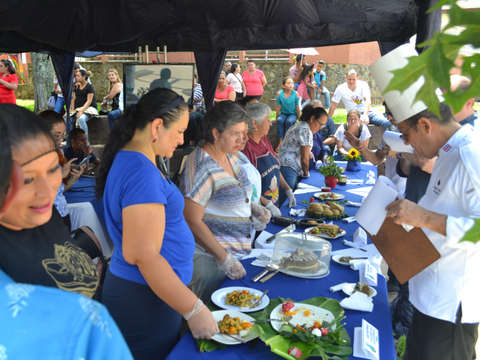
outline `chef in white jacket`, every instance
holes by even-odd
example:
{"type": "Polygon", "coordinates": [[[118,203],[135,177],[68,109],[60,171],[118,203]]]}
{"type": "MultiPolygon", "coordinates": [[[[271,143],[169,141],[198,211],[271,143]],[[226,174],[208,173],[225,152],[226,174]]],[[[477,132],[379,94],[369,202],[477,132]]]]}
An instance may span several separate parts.
{"type": "MultiPolygon", "coordinates": [[[[425,194],[417,204],[408,200],[397,200],[387,206],[387,215],[398,224],[407,224],[421,228],[440,254],[440,258],[409,280],[409,299],[415,309],[413,320],[408,334],[405,360],[473,359],[480,320],[480,245],[461,241],[466,232],[473,226],[473,218],[480,218],[480,134],[470,125],[461,126],[454,118],[449,107],[443,103],[439,107],[440,117],[429,111],[423,103],[417,102],[410,106],[417,90],[414,83],[402,96],[390,92],[383,95],[397,122],[397,126],[406,144],[411,144],[419,156],[426,158],[438,156],[425,194]]],[[[371,69],[377,83],[383,83],[385,87],[389,80],[381,79],[385,71],[400,67],[397,60],[410,55],[403,45],[378,61],[371,69]]]]}

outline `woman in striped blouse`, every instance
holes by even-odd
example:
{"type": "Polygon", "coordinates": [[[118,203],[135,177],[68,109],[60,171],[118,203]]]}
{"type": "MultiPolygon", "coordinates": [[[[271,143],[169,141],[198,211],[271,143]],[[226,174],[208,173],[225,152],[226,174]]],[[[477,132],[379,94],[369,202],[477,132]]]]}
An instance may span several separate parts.
{"type": "Polygon", "coordinates": [[[194,274],[190,287],[200,298],[208,300],[212,292],[222,284],[226,275],[233,279],[242,278],[247,273],[235,256],[247,254],[251,249],[254,232],[254,228],[251,219],[251,199],[252,187],[237,156],[233,155],[243,146],[243,137],[247,129],[247,114],[238,104],[227,100],[218,104],[206,114],[207,131],[203,145],[197,147],[187,158],[180,186],[185,198],[184,216],[194,235],[197,246],[194,257],[194,274]]]}

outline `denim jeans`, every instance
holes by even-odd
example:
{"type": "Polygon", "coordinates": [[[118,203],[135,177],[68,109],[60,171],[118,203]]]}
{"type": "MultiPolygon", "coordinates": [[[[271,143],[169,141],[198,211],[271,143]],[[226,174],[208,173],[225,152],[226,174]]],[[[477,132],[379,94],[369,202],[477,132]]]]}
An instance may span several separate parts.
{"type": "Polygon", "coordinates": [[[321,92],[317,90],[316,93],[316,99],[321,100],[321,95],[323,94],[325,99],[324,106],[326,109],[330,107],[330,93],[328,89],[324,87],[322,92],[321,92]]]}
{"type": "Polygon", "coordinates": [[[87,122],[90,118],[90,115],[88,115],[84,113],[76,120],[77,122],[78,127],[79,127],[83,130],[84,130],[87,137],[87,142],[88,140],[88,127],[87,122]]]}
{"type": "Polygon", "coordinates": [[[280,169],[282,175],[289,186],[292,190],[294,190],[296,186],[298,178],[298,173],[292,168],[288,166],[281,166],[280,169]]]}
{"type": "Polygon", "coordinates": [[[277,135],[279,139],[283,139],[288,129],[297,121],[297,117],[296,114],[284,115],[286,114],[280,114],[277,118],[277,135]]]}
{"type": "Polygon", "coordinates": [[[121,117],[122,113],[123,112],[119,109],[109,111],[107,115],[110,129],[112,129],[114,124],[117,119],[121,117]]]}
{"type": "Polygon", "coordinates": [[[368,113],[368,116],[370,123],[375,125],[384,127],[387,131],[390,128],[392,124],[390,122],[384,115],[374,111],[370,110],[368,113]]]}
{"type": "Polygon", "coordinates": [[[61,115],[64,104],[64,97],[58,96],[57,97],[55,104],[54,111],[59,114],[61,115]]]}

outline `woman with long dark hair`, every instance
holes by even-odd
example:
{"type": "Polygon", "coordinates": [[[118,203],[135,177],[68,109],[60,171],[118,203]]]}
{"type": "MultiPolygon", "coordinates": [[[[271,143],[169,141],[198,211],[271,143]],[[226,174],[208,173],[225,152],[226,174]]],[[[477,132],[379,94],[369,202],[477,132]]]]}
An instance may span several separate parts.
{"type": "Polygon", "coordinates": [[[116,321],[136,359],[164,358],[179,338],[183,314],[194,337],[199,338],[211,338],[219,329],[210,311],[187,287],[192,277],[193,266],[194,238],[183,216],[184,199],[178,189],[156,165],[156,157],[171,157],[176,147],[183,143],[183,134],[188,125],[188,109],[181,96],[168,89],[156,88],[146,94],[115,123],[104,151],[102,165],[97,182],[98,197],[103,197],[106,225],[114,246],[110,267],[105,279],[102,300],[116,321]]]}
{"type": "Polygon", "coordinates": [[[18,85],[18,79],[15,73],[15,69],[11,61],[3,59],[0,62],[0,103],[7,103],[16,104],[15,90],[17,89],[18,85]]]}
{"type": "Polygon", "coordinates": [[[242,101],[242,100],[246,93],[246,89],[241,73],[240,75],[241,70],[241,66],[237,63],[233,63],[231,67],[231,72],[227,75],[226,80],[228,85],[232,86],[236,93],[236,96],[235,101],[238,102],[242,101]]]}

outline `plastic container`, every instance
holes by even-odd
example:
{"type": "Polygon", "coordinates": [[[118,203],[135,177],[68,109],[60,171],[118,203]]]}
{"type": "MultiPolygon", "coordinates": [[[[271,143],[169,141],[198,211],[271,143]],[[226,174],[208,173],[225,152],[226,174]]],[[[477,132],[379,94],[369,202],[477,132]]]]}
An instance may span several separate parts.
{"type": "Polygon", "coordinates": [[[331,242],[309,234],[294,232],[296,233],[287,233],[276,236],[272,262],[278,265],[281,272],[293,276],[304,278],[321,278],[329,275],[329,270],[331,255],[331,242]]]}

